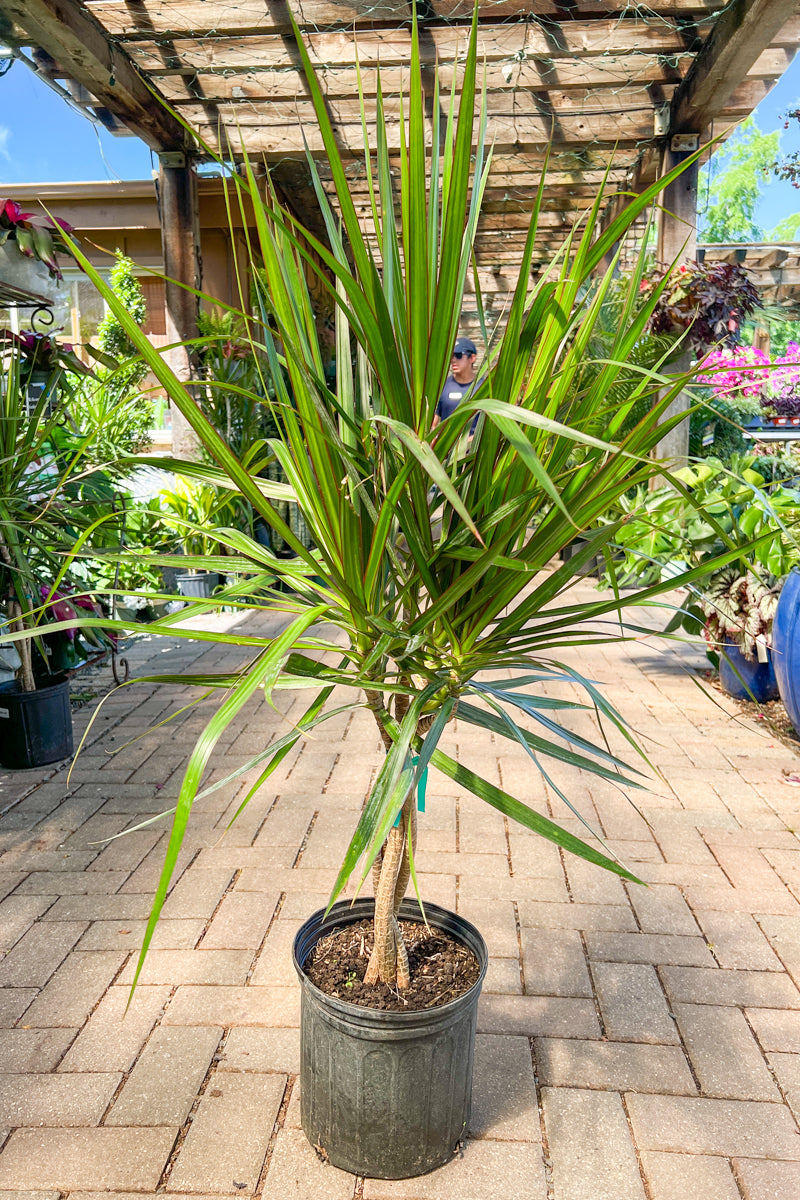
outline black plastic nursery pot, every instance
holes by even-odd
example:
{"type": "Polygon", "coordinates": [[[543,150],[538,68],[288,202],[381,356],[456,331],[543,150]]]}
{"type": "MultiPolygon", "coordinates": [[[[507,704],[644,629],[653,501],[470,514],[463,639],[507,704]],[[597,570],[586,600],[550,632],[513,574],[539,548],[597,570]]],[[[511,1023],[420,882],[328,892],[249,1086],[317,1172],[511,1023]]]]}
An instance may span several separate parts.
{"type": "Polygon", "coordinates": [[[23,769],[43,766],[69,757],[73,751],[73,739],[68,680],[64,679],[52,685],[29,692],[21,691],[16,681],[0,685],[0,766],[13,769],[23,769]]]}
{"type": "Polygon", "coordinates": [[[192,572],[183,574],[177,574],[175,578],[178,589],[181,595],[194,598],[210,598],[223,579],[217,572],[192,572]]]}
{"type": "MultiPolygon", "coordinates": [[[[334,929],[374,916],[374,901],[338,902],[326,917],[321,909],[302,925],[294,941],[293,960],[301,982],[301,1123],[308,1140],[332,1164],[351,1173],[377,1178],[398,1179],[422,1175],[448,1162],[468,1130],[478,999],[488,963],[488,952],[479,931],[465,919],[433,904],[424,905],[429,924],[453,936],[476,954],[480,967],[479,978],[466,994],[442,1006],[414,1012],[387,1012],[354,1005],[322,993],[306,976],[302,966],[316,943],[334,929]]],[[[403,900],[399,915],[402,920],[421,921],[418,902],[403,900]]]]}

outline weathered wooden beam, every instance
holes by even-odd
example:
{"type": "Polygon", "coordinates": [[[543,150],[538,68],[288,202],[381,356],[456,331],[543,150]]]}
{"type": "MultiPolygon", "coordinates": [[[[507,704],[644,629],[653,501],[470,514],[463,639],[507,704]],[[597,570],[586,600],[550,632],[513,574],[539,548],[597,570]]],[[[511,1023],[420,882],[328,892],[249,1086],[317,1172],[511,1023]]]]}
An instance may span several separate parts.
{"type": "MultiPolygon", "coordinates": [[[[134,37],[148,30],[163,33],[191,33],[200,36],[215,32],[228,33],[264,30],[271,27],[287,31],[290,27],[288,17],[290,11],[300,28],[314,30],[332,26],[351,31],[355,27],[408,23],[411,14],[409,0],[304,0],[289,0],[286,4],[270,5],[261,0],[240,0],[235,5],[209,6],[208,0],[88,0],[87,5],[116,37],[134,37]]],[[[531,16],[562,20],[565,12],[563,0],[494,0],[487,14],[495,21],[529,20],[531,16]]],[[[677,17],[706,17],[715,10],[724,9],[724,0],[648,0],[647,9],[660,24],[677,17]]],[[[611,5],[605,0],[580,0],[569,5],[570,20],[600,19],[624,13],[630,6],[623,4],[611,5]]],[[[468,24],[472,13],[472,0],[454,4],[449,0],[444,4],[434,3],[433,12],[442,22],[468,24]]]]}
{"type": "MultiPolygon", "coordinates": [[[[682,57],[644,54],[600,55],[594,58],[566,59],[553,64],[534,58],[510,65],[507,59],[485,62],[486,88],[491,93],[527,88],[547,92],[551,89],[557,93],[611,92],[617,95],[624,87],[664,85],[666,101],[691,64],[691,56],[688,52],[682,57]]],[[[150,73],[163,93],[171,102],[180,103],[191,96],[190,85],[195,80],[201,84],[206,97],[213,100],[246,102],[287,99],[299,93],[298,78],[291,70],[274,67],[259,67],[252,64],[222,73],[217,68],[173,67],[154,68],[150,73]]],[[[354,97],[358,95],[358,76],[355,66],[319,66],[317,77],[327,96],[354,97]]],[[[778,47],[761,54],[747,78],[770,83],[781,76],[793,57],[788,49],[778,47]]],[[[409,71],[406,66],[386,66],[381,67],[381,84],[384,94],[408,94],[409,71]]],[[[360,73],[363,92],[368,96],[376,94],[377,68],[367,67],[360,73]]],[[[440,87],[450,90],[456,68],[451,64],[440,63],[439,68],[440,87]]],[[[424,55],[422,65],[430,65],[424,55]]]]}
{"type": "Polygon", "coordinates": [[[789,255],[788,250],[781,248],[773,248],[758,257],[757,262],[753,267],[757,270],[779,267],[785,262],[789,255]]]}
{"type": "MultiPolygon", "coordinates": [[[[613,55],[683,56],[686,52],[685,39],[676,27],[664,22],[650,23],[637,17],[604,21],[564,21],[559,28],[558,40],[537,23],[481,24],[478,34],[478,52],[482,61],[506,61],[513,69],[515,62],[552,63],[555,70],[574,60],[593,60],[612,49],[613,55]]],[[[164,39],[153,40],[152,33],[146,40],[126,42],[126,48],[134,61],[148,71],[184,69],[213,70],[296,67],[283,32],[263,26],[252,35],[224,36],[213,34],[199,38],[172,36],[169,40],[169,61],[165,62],[164,39]]],[[[357,60],[363,68],[400,66],[411,61],[411,28],[364,28],[355,33],[306,31],[303,35],[312,63],[319,68],[354,67],[357,60]]],[[[463,60],[469,27],[444,25],[425,27],[430,44],[426,54],[443,64],[463,60]]]]}
{"type": "MultiPolygon", "coordinates": [[[[522,89],[533,90],[548,96],[552,93],[556,105],[560,96],[599,97],[605,95],[617,98],[617,107],[625,103],[625,89],[649,87],[655,82],[661,83],[667,99],[682,77],[681,72],[660,56],[631,56],[616,60],[618,67],[612,70],[604,58],[567,60],[563,69],[553,70],[534,59],[512,66],[505,61],[487,62],[485,70],[485,82],[488,93],[515,93],[522,89]]],[[[220,101],[256,102],[291,98],[301,91],[298,77],[286,69],[257,66],[250,64],[221,72],[217,69],[198,69],[193,67],[153,69],[151,73],[165,96],[178,103],[187,100],[189,83],[199,80],[207,97],[220,101]]],[[[328,97],[358,97],[359,74],[353,65],[321,66],[317,69],[318,81],[328,97]]],[[[380,67],[381,88],[384,95],[408,95],[410,71],[406,66],[389,65],[380,67]]],[[[361,73],[360,81],[366,97],[377,93],[378,67],[367,67],[361,73]]],[[[440,88],[448,93],[459,69],[447,63],[439,65],[440,88]]],[[[423,61],[424,66],[434,66],[434,59],[423,61]]],[[[683,63],[683,71],[688,68],[688,57],[683,63]]]]}
{"type": "MultiPolygon", "coordinates": [[[[503,153],[519,149],[542,150],[550,143],[558,147],[582,148],[587,142],[607,149],[618,145],[626,152],[652,134],[652,118],[649,113],[632,112],[614,117],[601,114],[563,113],[555,123],[535,112],[516,112],[501,114],[490,113],[487,126],[487,141],[503,153]]],[[[261,110],[237,112],[238,121],[229,120],[230,140],[234,153],[243,144],[250,154],[263,154],[270,158],[286,155],[303,155],[307,144],[312,153],[321,152],[324,146],[309,101],[299,101],[291,106],[266,106],[261,110]]],[[[361,123],[349,112],[343,120],[334,120],[334,130],[340,145],[347,151],[363,153],[363,136],[361,123]]],[[[185,117],[204,142],[216,149],[220,146],[218,126],[208,124],[204,109],[190,105],[183,110],[185,117]]],[[[387,138],[390,150],[400,149],[399,124],[387,117],[387,138]]],[[[373,124],[367,123],[367,133],[374,146],[377,133],[373,124]]],[[[232,151],[224,137],[221,148],[224,156],[232,151]]],[[[343,112],[338,104],[331,104],[334,117],[343,112]]]]}
{"type": "MultiPolygon", "coordinates": [[[[486,103],[489,116],[537,117],[555,125],[578,117],[588,120],[605,119],[609,131],[615,124],[623,137],[631,126],[644,129],[652,136],[653,122],[653,107],[648,90],[637,86],[616,89],[567,92],[556,91],[538,92],[525,87],[499,90],[486,89],[486,103]]],[[[292,90],[286,89],[284,98],[234,94],[231,98],[219,100],[215,106],[224,119],[252,125],[258,117],[270,114],[279,121],[295,111],[295,104],[309,102],[300,77],[296,77],[292,90]]],[[[324,91],[331,113],[340,121],[360,121],[360,101],[357,94],[344,93],[328,88],[324,91]]],[[[403,110],[407,111],[408,79],[405,88],[382,87],[386,117],[398,121],[403,110]]],[[[374,111],[377,77],[376,73],[363,92],[368,112],[374,111]]],[[[177,106],[183,114],[190,113],[197,104],[197,95],[185,94],[177,106]]],[[[764,82],[753,81],[758,100],[764,95],[764,82]]],[[[671,88],[664,88],[665,93],[671,94],[671,88]]],[[[480,108],[476,101],[476,114],[480,108]]]]}
{"type": "MultiPolygon", "coordinates": [[[[694,260],[696,249],[698,163],[696,159],[661,193],[657,248],[657,262],[666,265],[683,258],[694,260]]],[[[665,172],[671,170],[689,155],[669,152],[664,164],[665,172]]]]}
{"type": "MultiPolygon", "coordinates": [[[[668,123],[668,135],[643,148],[640,158],[628,182],[630,192],[639,193],[663,174],[665,148],[673,135],[684,132],[697,133],[701,140],[708,137],[709,128],[714,120],[724,128],[726,124],[735,125],[756,106],[760,98],[752,88],[757,81],[763,81],[766,94],[782,72],[776,70],[775,75],[755,73],[754,68],[764,55],[774,56],[776,51],[786,59],[784,68],[790,64],[800,43],[797,0],[736,0],[719,19],[683,81],[673,94],[668,123]],[[760,22],[758,33],[753,32],[753,22],[760,22]]],[[[608,226],[621,209],[623,200],[615,199],[604,211],[603,224],[608,226]]],[[[775,68],[781,65],[780,58],[769,57],[775,68]]]]}
{"type": "MultiPolygon", "coordinates": [[[[657,261],[666,266],[679,259],[695,259],[697,235],[697,206],[698,162],[696,158],[686,166],[681,175],[665,188],[660,198],[661,208],[658,215],[657,261]]],[[[656,457],[668,461],[673,467],[686,465],[689,452],[689,427],[688,412],[693,400],[687,392],[681,392],[673,400],[664,414],[665,420],[681,413],[687,413],[687,417],[665,434],[656,447],[656,457]]],[[[690,156],[667,149],[663,171],[668,172],[690,156]]],[[[676,374],[689,369],[691,357],[687,348],[672,368],[676,374]]]]}
{"type": "MultiPolygon", "coordinates": [[[[652,138],[654,112],[648,91],[637,87],[620,92],[559,93],[553,91],[540,95],[524,88],[506,92],[488,91],[485,97],[489,122],[512,120],[520,125],[525,122],[535,137],[520,135],[520,144],[572,141],[594,144],[595,140],[606,146],[652,138]]],[[[214,103],[213,114],[231,128],[247,129],[268,121],[274,124],[301,122],[305,125],[313,120],[313,108],[298,80],[297,90],[285,99],[235,98],[214,103]]],[[[753,110],[769,89],[766,81],[754,80],[741,85],[734,93],[735,107],[724,110],[732,124],[753,110]]],[[[334,125],[361,125],[360,99],[327,92],[327,106],[334,125]]],[[[207,108],[199,103],[196,95],[188,95],[175,106],[194,125],[208,122],[207,108]]],[[[387,90],[384,94],[384,111],[387,121],[395,124],[401,120],[405,107],[401,95],[387,90]]],[[[368,113],[374,111],[373,96],[364,94],[368,113]]]]}
{"type": "Polygon", "coordinates": [[[0,17],[22,45],[30,45],[46,51],[64,75],[82,84],[100,104],[111,112],[156,151],[182,150],[186,143],[186,131],[160,102],[159,97],[146,83],[124,49],[114,44],[101,24],[74,0],[0,0],[0,17]]]}
{"type": "MultiPolygon", "coordinates": [[[[712,123],[724,112],[755,62],[796,12],[798,0],[734,0],[715,24],[710,35],[672,99],[663,168],[665,173],[687,156],[675,142],[676,136],[687,133],[704,136],[712,123]]],[[[696,250],[696,208],[698,163],[696,159],[662,194],[657,253],[658,260],[666,265],[679,258],[694,259],[696,250]]],[[[670,432],[657,449],[658,455],[673,462],[684,462],[688,453],[688,421],[684,421],[670,432]]],[[[690,406],[688,398],[681,394],[670,406],[666,416],[683,411],[690,406]]],[[[741,111],[749,111],[746,102],[741,111]]]]}
{"type": "Polygon", "coordinates": [[[669,129],[670,135],[688,132],[703,133],[725,108],[732,93],[743,81],[759,57],[779,34],[782,28],[797,13],[797,0],[734,0],[714,24],[711,33],[671,102],[669,129]]]}

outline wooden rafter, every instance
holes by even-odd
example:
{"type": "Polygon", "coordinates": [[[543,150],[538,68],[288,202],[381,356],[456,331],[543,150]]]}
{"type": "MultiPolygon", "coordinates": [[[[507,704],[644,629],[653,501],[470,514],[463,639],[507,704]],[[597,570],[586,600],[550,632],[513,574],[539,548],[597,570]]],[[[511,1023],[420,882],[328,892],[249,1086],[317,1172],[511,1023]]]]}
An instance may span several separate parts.
{"type": "Polygon", "coordinates": [[[187,140],[184,128],[159,101],[125,51],[113,41],[98,20],[73,0],[0,0],[0,15],[5,31],[21,44],[34,46],[47,52],[57,65],[59,73],[82,84],[100,104],[116,116],[156,151],[183,150],[187,140]]]}
{"type": "Polygon", "coordinates": [[[767,49],[783,27],[795,14],[797,7],[796,0],[735,0],[718,18],[710,35],[672,99],[670,114],[670,134],[692,132],[703,134],[724,109],[733,91],[745,78],[763,51],[767,49]]]}
{"type": "Polygon", "coordinates": [[[702,138],[707,137],[712,124],[719,119],[731,125],[736,124],[754,108],[755,104],[741,112],[738,105],[729,106],[737,88],[742,86],[768,47],[778,40],[785,45],[786,67],[790,63],[798,44],[797,27],[798,0],[735,0],[720,17],[683,80],[672,96],[667,127],[667,137],[646,148],[630,181],[630,191],[638,192],[656,179],[662,166],[664,147],[674,134],[697,133],[702,138]]]}

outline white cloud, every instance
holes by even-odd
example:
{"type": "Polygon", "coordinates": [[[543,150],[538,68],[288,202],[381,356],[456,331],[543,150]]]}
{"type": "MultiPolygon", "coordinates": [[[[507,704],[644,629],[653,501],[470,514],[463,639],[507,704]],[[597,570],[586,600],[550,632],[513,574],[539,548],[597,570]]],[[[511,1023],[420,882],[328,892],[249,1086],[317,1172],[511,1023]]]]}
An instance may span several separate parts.
{"type": "Polygon", "coordinates": [[[11,161],[11,157],[8,150],[8,142],[11,132],[7,127],[0,126],[0,155],[8,161],[11,161]]]}

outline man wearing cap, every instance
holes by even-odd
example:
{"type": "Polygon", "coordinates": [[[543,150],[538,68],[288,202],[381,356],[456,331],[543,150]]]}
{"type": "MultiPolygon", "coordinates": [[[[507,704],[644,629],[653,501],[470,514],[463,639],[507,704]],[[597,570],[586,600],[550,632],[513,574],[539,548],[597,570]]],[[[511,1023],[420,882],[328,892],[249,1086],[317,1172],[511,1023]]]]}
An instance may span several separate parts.
{"type": "MultiPolygon", "coordinates": [[[[458,405],[474,386],[475,374],[476,346],[470,338],[461,337],[456,340],[451,361],[451,368],[442,392],[437,403],[431,428],[436,428],[439,423],[452,415],[458,405]]],[[[472,424],[474,429],[478,414],[472,424]]]]}

